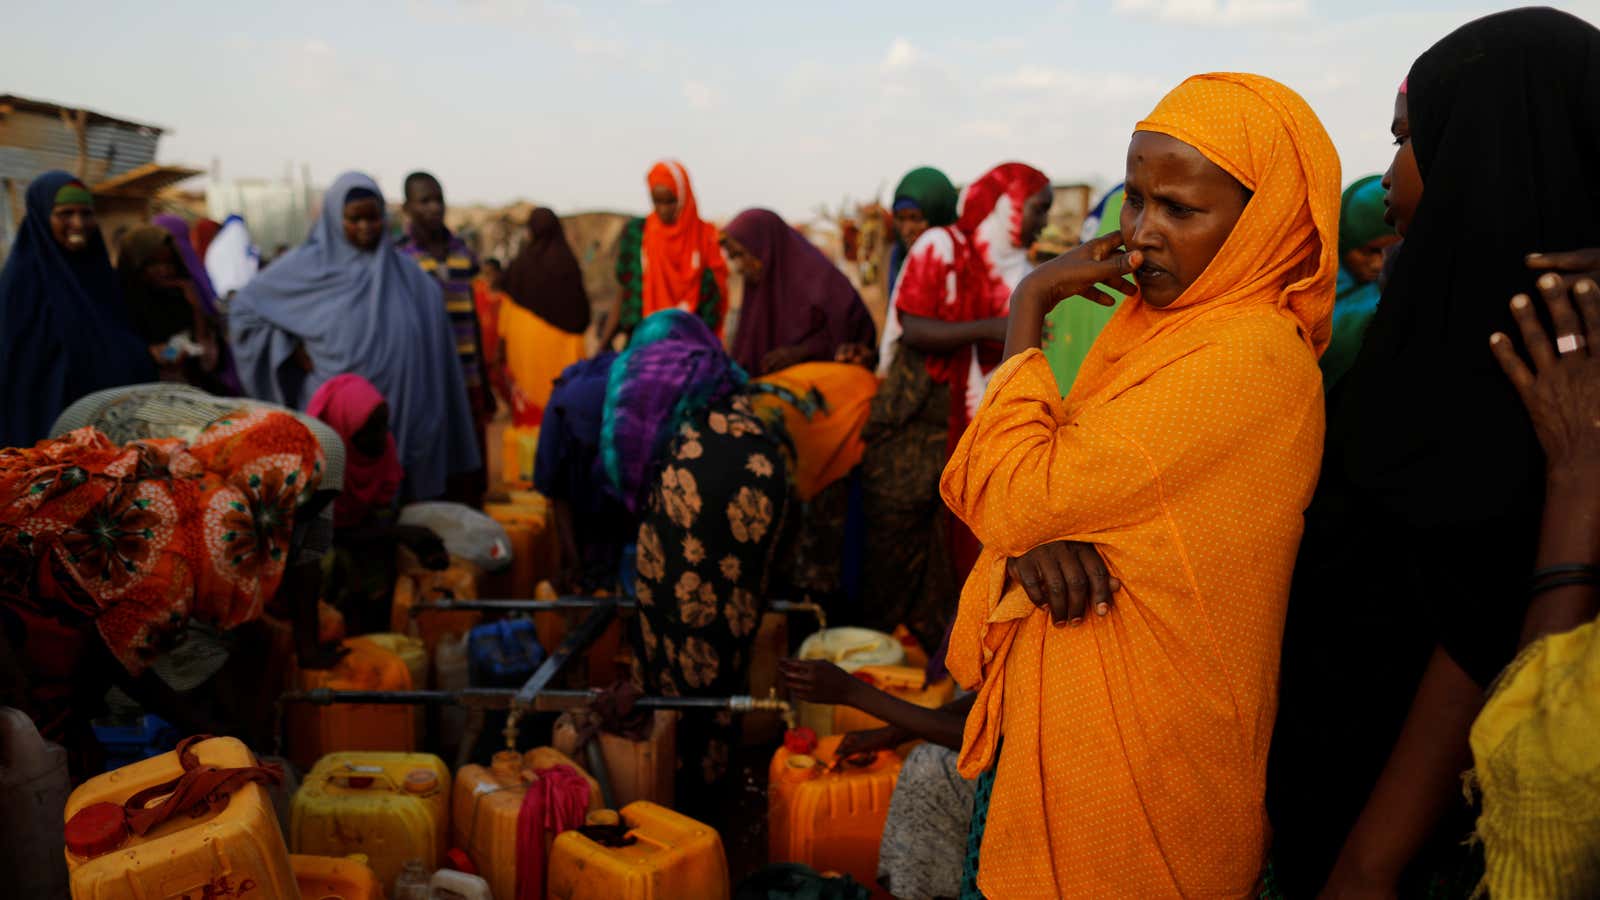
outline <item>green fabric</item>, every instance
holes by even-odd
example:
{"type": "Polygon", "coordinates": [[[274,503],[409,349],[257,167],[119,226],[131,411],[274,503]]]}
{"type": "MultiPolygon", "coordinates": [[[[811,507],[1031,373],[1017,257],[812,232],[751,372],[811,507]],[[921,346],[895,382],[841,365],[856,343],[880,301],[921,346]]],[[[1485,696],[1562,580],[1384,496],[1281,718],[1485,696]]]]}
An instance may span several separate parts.
{"type": "Polygon", "coordinates": [[[982,842],[986,828],[987,815],[992,797],[996,768],[992,766],[989,770],[981,774],[976,781],[974,810],[969,830],[967,851],[964,860],[962,881],[958,900],[986,900],[977,883],[982,842]]]}
{"type": "Polygon", "coordinates": [[[723,299],[720,293],[714,272],[710,266],[702,267],[702,273],[697,314],[713,333],[720,333],[722,318],[720,312],[723,307],[723,299]]]}
{"type": "MultiPolygon", "coordinates": [[[[1075,296],[1060,302],[1045,318],[1043,351],[1063,397],[1068,393],[1094,340],[1114,314],[1117,306],[1102,306],[1081,296],[1075,296]]],[[[1120,229],[1120,216],[1125,194],[1119,189],[1107,198],[1096,237],[1104,236],[1120,229]]],[[[1118,306],[1125,295],[1103,285],[1118,300],[1118,306]]]]}
{"type": "Polygon", "coordinates": [[[615,271],[621,290],[618,313],[620,330],[629,334],[642,321],[642,240],[646,218],[631,219],[625,226],[619,241],[619,252],[615,271]]]}
{"type": "Polygon", "coordinates": [[[1338,251],[1341,258],[1351,249],[1362,246],[1377,238],[1396,233],[1393,227],[1383,221],[1386,211],[1384,190],[1379,175],[1370,175],[1354,181],[1344,192],[1341,199],[1341,208],[1338,251]]]}
{"type": "Polygon", "coordinates": [[[74,180],[66,183],[57,191],[53,202],[53,206],[72,205],[78,205],[93,206],[93,196],[81,181],[74,180]]]}
{"type": "Polygon", "coordinates": [[[1353,364],[1358,354],[1366,328],[1376,312],[1382,293],[1377,283],[1358,284],[1342,265],[1338,271],[1337,289],[1330,342],[1319,361],[1323,377],[1325,393],[1330,393],[1339,380],[1353,364]]]}
{"type": "MultiPolygon", "coordinates": [[[[615,272],[621,290],[618,313],[621,331],[628,335],[642,322],[642,242],[646,218],[634,218],[626,224],[619,240],[619,249],[615,272]]],[[[715,274],[709,266],[703,268],[697,315],[715,333],[722,323],[719,313],[724,301],[717,284],[715,274]]]]}
{"type": "Polygon", "coordinates": [[[940,170],[929,167],[922,167],[913,170],[905,176],[895,190],[894,201],[897,205],[902,200],[911,200],[921,209],[930,226],[936,227],[953,225],[957,221],[959,193],[948,177],[940,170]]]}

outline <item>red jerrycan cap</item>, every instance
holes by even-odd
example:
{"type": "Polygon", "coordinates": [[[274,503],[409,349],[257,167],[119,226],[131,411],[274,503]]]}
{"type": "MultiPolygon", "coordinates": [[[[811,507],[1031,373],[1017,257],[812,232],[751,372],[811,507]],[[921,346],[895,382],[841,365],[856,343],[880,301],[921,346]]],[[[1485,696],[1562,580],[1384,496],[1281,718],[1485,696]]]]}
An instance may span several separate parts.
{"type": "Polygon", "coordinates": [[[65,825],[65,844],[74,855],[87,858],[94,858],[116,850],[125,842],[129,835],[123,806],[107,802],[99,802],[85,807],[77,812],[65,825]]]}
{"type": "Polygon", "coordinates": [[[476,875],[480,874],[476,866],[465,851],[453,846],[446,854],[445,866],[448,868],[471,875],[476,875]]]}
{"type": "Polygon", "coordinates": [[[793,754],[811,754],[817,749],[819,742],[816,732],[811,728],[803,726],[786,731],[784,738],[784,747],[793,754]]]}

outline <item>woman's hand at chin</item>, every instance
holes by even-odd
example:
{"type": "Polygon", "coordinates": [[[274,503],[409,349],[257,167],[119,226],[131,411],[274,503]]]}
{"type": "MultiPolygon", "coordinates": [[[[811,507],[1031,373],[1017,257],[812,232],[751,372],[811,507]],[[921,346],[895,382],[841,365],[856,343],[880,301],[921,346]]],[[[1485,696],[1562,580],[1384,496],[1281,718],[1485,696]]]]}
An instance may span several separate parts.
{"type": "Polygon", "coordinates": [[[1062,299],[1079,294],[1105,307],[1115,305],[1117,299],[1097,284],[1117,282],[1144,263],[1141,251],[1121,251],[1122,239],[1120,233],[1114,232],[1088,242],[1039,266],[1019,283],[1011,298],[1011,311],[1007,329],[1005,355],[1009,357],[1024,350],[1041,346],[1044,316],[1062,299]]]}

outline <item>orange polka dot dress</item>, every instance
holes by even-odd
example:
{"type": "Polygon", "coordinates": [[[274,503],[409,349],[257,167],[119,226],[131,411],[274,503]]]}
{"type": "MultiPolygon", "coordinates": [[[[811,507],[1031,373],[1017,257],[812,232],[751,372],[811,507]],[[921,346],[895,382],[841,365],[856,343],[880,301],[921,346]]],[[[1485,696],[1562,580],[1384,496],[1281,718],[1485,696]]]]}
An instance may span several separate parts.
{"type": "Polygon", "coordinates": [[[1323,402],[1317,356],[1328,341],[1335,282],[1340,163],[1326,132],[1302,98],[1276,82],[1253,75],[1215,74],[1193,77],[1167,96],[1137,130],[1165,133],[1192,145],[1254,192],[1236,227],[1208,268],[1175,303],[1161,310],[1129,297],[1097,340],[1069,396],[1061,399],[1043,353],[1030,349],[1003,364],[943,476],[943,498],[986,547],[963,592],[947,659],[952,673],[979,694],[966,726],[959,768],[969,779],[997,767],[980,858],[979,887],[989,897],[1241,897],[1256,887],[1269,837],[1263,801],[1265,765],[1275,711],[1278,656],[1291,572],[1323,445],[1323,402]],[[1059,627],[1006,577],[1005,560],[1057,539],[1093,542],[1123,586],[1110,616],[1059,627]]]}

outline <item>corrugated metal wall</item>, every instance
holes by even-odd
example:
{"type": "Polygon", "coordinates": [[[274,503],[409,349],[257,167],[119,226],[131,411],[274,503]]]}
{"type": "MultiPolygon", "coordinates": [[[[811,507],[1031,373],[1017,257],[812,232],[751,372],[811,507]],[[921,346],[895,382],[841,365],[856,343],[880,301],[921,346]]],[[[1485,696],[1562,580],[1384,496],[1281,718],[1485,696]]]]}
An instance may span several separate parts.
{"type": "MultiPolygon", "coordinates": [[[[75,171],[78,159],[77,139],[73,129],[59,118],[18,110],[0,121],[0,147],[13,151],[12,160],[0,162],[10,168],[18,165],[18,153],[27,172],[0,171],[0,175],[30,179],[36,174],[53,169],[75,171]]],[[[86,132],[89,160],[86,178],[91,184],[154,161],[160,135],[150,130],[106,123],[88,125],[86,132]]]]}
{"type": "MultiPolygon", "coordinates": [[[[55,169],[76,173],[78,161],[77,139],[73,129],[57,116],[19,110],[0,119],[0,261],[4,260],[16,233],[16,227],[24,213],[22,198],[30,182],[41,173],[55,169]],[[15,185],[15,204],[5,195],[7,182],[15,185]]],[[[85,180],[91,185],[155,161],[159,134],[153,130],[109,123],[87,125],[86,139],[89,161],[85,180]]]]}

